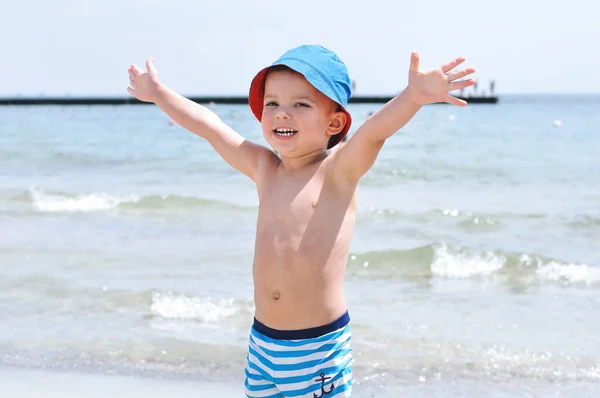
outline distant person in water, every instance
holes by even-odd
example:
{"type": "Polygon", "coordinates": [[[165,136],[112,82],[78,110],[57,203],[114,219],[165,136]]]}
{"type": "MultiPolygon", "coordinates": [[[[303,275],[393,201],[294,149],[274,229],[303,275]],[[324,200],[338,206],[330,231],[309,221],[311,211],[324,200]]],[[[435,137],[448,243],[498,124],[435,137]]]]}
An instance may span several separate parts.
{"type": "Polygon", "coordinates": [[[350,397],[352,393],[352,367],[354,360],[350,344],[351,332],[343,281],[357,211],[357,185],[363,175],[371,168],[386,140],[398,131],[426,104],[443,102],[464,107],[466,102],[450,95],[450,91],[472,86],[476,81],[464,78],[475,72],[472,68],[454,70],[465,58],[457,58],[435,69],[420,70],[418,53],[412,53],[408,75],[408,87],[366,120],[345,143],[352,119],[346,107],[351,93],[351,84],[346,66],[332,51],[317,45],[303,45],[289,50],[271,65],[258,72],[250,85],[249,104],[252,112],[261,123],[263,135],[270,148],[250,142],[227,125],[212,111],[177,94],[160,81],[152,58],[146,62],[147,72],[134,65],[129,68],[129,93],[142,101],[153,102],[180,125],[208,141],[228,164],[255,182],[259,201],[253,268],[255,317],[250,333],[245,373],[245,392],[248,397],[350,397]]]}

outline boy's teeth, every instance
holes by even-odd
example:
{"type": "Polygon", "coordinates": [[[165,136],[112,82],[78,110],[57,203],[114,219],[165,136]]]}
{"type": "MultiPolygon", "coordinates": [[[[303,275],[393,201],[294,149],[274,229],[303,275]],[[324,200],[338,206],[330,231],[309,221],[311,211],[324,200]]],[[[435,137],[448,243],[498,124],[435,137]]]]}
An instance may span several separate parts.
{"type": "Polygon", "coordinates": [[[279,135],[285,136],[289,136],[293,135],[296,131],[291,129],[275,129],[275,132],[279,135]]]}

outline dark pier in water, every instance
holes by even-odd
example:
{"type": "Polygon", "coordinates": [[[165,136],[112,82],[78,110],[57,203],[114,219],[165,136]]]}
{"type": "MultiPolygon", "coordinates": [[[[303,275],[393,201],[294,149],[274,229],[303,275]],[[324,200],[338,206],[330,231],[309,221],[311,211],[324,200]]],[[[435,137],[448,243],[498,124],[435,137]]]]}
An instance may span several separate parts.
{"type": "MultiPolygon", "coordinates": [[[[20,106],[39,105],[58,105],[67,106],[76,105],[133,105],[152,104],[150,103],[142,102],[132,97],[18,97],[16,98],[0,98],[0,106],[5,105],[16,105],[20,106]]],[[[248,104],[248,97],[244,96],[190,96],[189,99],[197,103],[204,104],[248,104]]],[[[386,103],[394,97],[392,96],[357,96],[349,98],[349,103],[368,104],[386,103]]],[[[497,96],[456,96],[472,104],[496,104],[499,100],[497,96]]]]}

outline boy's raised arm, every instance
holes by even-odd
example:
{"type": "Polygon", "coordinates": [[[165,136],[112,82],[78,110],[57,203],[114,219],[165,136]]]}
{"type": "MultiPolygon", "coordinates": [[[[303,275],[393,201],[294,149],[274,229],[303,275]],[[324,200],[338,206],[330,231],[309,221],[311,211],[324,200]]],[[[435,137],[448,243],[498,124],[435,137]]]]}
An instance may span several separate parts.
{"type": "Polygon", "coordinates": [[[256,181],[258,170],[264,162],[277,156],[267,148],[257,144],[252,143],[244,138],[223,122],[216,114],[204,107],[178,94],[160,82],[151,57],[146,63],[147,73],[134,64],[129,69],[129,76],[130,86],[127,91],[141,101],[153,102],[177,123],[188,130],[206,139],[226,162],[239,171],[256,181]]]}
{"type": "Polygon", "coordinates": [[[469,68],[457,71],[452,70],[466,59],[461,57],[447,63],[436,69],[425,71],[419,70],[419,58],[417,53],[412,52],[409,72],[409,83],[407,88],[367,119],[346,144],[336,152],[336,172],[341,172],[352,181],[358,181],[372,166],[386,139],[402,128],[418,111],[422,105],[438,102],[446,102],[453,105],[464,106],[466,102],[450,95],[450,91],[465,88],[475,84],[475,79],[459,80],[475,72],[474,68],[469,68]]]}

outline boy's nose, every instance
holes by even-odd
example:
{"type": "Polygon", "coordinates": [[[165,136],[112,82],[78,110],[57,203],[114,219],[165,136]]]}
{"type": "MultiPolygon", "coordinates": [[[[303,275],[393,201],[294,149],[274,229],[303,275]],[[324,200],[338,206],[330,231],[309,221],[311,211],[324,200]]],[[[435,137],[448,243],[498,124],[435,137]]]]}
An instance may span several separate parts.
{"type": "Polygon", "coordinates": [[[281,107],[280,107],[277,112],[276,115],[276,119],[282,120],[289,119],[290,116],[288,111],[281,107]]]}

